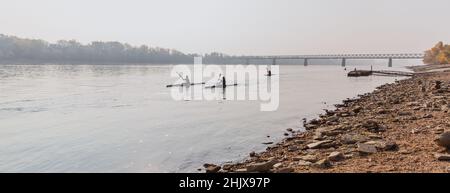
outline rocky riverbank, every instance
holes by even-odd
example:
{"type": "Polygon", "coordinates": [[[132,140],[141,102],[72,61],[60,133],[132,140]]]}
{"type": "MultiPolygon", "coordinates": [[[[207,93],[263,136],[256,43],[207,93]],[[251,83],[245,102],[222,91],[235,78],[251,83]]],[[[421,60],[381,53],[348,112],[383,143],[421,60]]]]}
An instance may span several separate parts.
{"type": "Polygon", "coordinates": [[[266,151],[259,153],[252,152],[247,160],[241,163],[221,165],[205,164],[206,172],[297,172],[301,173],[308,172],[328,173],[336,172],[450,172],[450,152],[446,147],[450,147],[450,71],[438,70],[434,69],[430,72],[425,72],[426,68],[421,67],[416,69],[419,73],[411,78],[378,87],[374,92],[359,96],[355,99],[344,100],[342,104],[335,105],[337,109],[327,110],[319,118],[312,120],[303,120],[306,131],[302,132],[286,129],[289,136],[281,142],[267,147],[266,151]]]}

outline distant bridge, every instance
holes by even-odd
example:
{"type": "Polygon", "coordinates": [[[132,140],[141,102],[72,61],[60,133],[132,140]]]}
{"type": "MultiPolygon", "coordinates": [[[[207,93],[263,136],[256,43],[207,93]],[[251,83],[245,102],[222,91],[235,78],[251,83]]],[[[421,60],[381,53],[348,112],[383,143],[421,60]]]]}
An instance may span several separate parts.
{"type": "Polygon", "coordinates": [[[350,54],[318,55],[286,55],[264,56],[242,56],[242,58],[246,60],[246,64],[250,64],[251,59],[272,59],[272,65],[277,65],[277,60],[284,59],[295,59],[304,60],[304,65],[307,66],[309,61],[315,59],[331,59],[342,60],[341,66],[345,66],[348,59],[388,59],[388,66],[392,68],[393,60],[396,59],[423,59],[425,54],[413,53],[404,53],[402,54],[350,54]]]}

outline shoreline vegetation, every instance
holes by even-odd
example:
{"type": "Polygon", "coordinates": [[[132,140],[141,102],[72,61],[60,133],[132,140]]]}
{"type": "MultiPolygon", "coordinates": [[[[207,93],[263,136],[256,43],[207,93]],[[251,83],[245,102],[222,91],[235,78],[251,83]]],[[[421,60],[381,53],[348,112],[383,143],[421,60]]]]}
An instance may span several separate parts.
{"type": "Polygon", "coordinates": [[[344,100],[342,104],[337,104],[335,109],[326,111],[319,118],[303,122],[306,131],[298,131],[288,128],[285,134],[289,136],[279,143],[268,146],[266,150],[259,153],[251,152],[247,160],[237,163],[231,163],[220,165],[204,164],[206,173],[224,172],[239,173],[263,172],[286,173],[339,173],[354,172],[358,173],[387,172],[428,172],[445,173],[450,172],[450,149],[450,116],[450,65],[426,65],[422,66],[410,67],[416,72],[413,77],[380,86],[373,92],[360,95],[356,98],[344,100]]]}
{"type": "MultiPolygon", "coordinates": [[[[127,43],[123,43],[115,41],[109,41],[105,42],[99,41],[94,41],[87,44],[83,44],[75,40],[60,40],[55,43],[51,43],[40,39],[28,39],[0,34],[0,64],[19,64],[23,63],[34,64],[192,64],[194,61],[194,57],[202,56],[204,64],[242,64],[246,62],[242,58],[217,52],[212,52],[208,54],[187,54],[177,50],[157,47],[151,47],[146,45],[134,46],[127,43]]],[[[269,61],[259,60],[254,60],[253,64],[267,64],[269,61]]]]}

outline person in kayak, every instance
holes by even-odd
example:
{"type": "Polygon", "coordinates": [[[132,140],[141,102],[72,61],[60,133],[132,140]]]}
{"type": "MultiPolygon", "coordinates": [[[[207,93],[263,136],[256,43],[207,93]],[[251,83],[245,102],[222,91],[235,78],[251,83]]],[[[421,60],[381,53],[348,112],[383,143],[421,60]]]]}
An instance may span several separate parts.
{"type": "Polygon", "coordinates": [[[271,76],[272,75],[271,70],[270,71],[268,67],[267,70],[267,76],[271,76]]]}
{"type": "Polygon", "coordinates": [[[191,85],[188,75],[186,75],[185,78],[180,77],[182,78],[182,80],[186,81],[182,84],[185,86],[190,86],[191,85]]]}
{"type": "Polygon", "coordinates": [[[226,80],[225,76],[222,76],[222,87],[225,88],[226,88],[226,80]]]}

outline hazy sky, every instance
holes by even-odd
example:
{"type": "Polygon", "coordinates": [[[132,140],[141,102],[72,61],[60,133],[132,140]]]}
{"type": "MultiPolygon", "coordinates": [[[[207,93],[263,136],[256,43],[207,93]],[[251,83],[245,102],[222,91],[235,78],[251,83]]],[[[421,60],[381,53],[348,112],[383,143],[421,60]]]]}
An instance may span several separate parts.
{"type": "Polygon", "coordinates": [[[202,53],[217,51],[232,54],[305,54],[346,53],[421,52],[435,44],[439,40],[450,42],[450,26],[448,22],[450,15],[450,0],[0,0],[0,33],[29,38],[40,38],[53,42],[60,39],[75,39],[85,43],[95,40],[128,42],[133,45],[143,44],[168,48],[174,48],[187,53],[202,53]]]}

